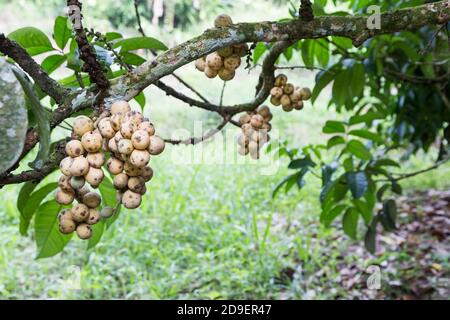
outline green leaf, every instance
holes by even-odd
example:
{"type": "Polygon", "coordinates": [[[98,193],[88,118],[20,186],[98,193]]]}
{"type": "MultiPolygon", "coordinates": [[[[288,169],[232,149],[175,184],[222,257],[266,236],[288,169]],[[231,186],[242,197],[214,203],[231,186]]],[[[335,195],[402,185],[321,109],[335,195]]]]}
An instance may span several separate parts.
{"type": "Polygon", "coordinates": [[[27,101],[30,105],[30,109],[32,113],[37,121],[38,125],[39,143],[39,150],[37,155],[34,161],[29,165],[35,169],[41,169],[44,164],[48,159],[49,152],[50,146],[50,122],[47,114],[44,108],[40,103],[39,99],[31,84],[26,77],[22,72],[18,70],[14,70],[15,75],[21,84],[27,98],[27,101]]]}
{"type": "Polygon", "coordinates": [[[345,133],[345,127],[343,123],[338,121],[328,120],[322,130],[324,134],[325,133],[327,134],[338,133],[345,133]]]}
{"type": "Polygon", "coordinates": [[[326,71],[322,71],[317,74],[316,79],[316,83],[313,89],[311,99],[312,103],[314,103],[323,89],[329,84],[332,82],[335,76],[334,72],[330,71],[332,70],[328,70],[326,71]]]}
{"type": "Polygon", "coordinates": [[[46,52],[54,50],[50,41],[43,31],[33,27],[24,27],[13,32],[8,35],[8,38],[17,42],[32,56],[46,52]]]}
{"type": "Polygon", "coordinates": [[[53,256],[62,251],[69,241],[72,235],[63,235],[59,230],[57,215],[63,207],[53,200],[40,205],[37,211],[35,221],[35,238],[38,250],[37,259],[49,257],[53,256]]]}
{"type": "Polygon", "coordinates": [[[320,66],[325,67],[328,65],[330,58],[329,47],[329,43],[324,39],[318,39],[317,41],[316,39],[315,52],[315,56],[320,66]]]}
{"type": "Polygon", "coordinates": [[[380,159],[376,161],[375,160],[374,167],[391,166],[400,168],[400,164],[399,163],[395,161],[390,159],[384,158],[385,159],[380,159]]]}
{"type": "Polygon", "coordinates": [[[385,192],[390,188],[390,184],[384,184],[383,186],[378,189],[376,196],[377,196],[377,200],[381,202],[383,198],[385,192]]]}
{"type": "Polygon", "coordinates": [[[122,34],[121,34],[117,32],[107,32],[105,35],[107,43],[108,42],[118,39],[123,38],[122,34]]]}
{"type": "Polygon", "coordinates": [[[253,63],[256,64],[262,56],[267,50],[267,46],[262,42],[258,42],[254,50],[253,51],[253,63]]]}
{"type": "Polygon", "coordinates": [[[391,190],[395,193],[399,195],[401,195],[403,193],[401,185],[397,182],[396,181],[392,181],[391,190]]]}
{"type": "Polygon", "coordinates": [[[322,211],[321,217],[320,218],[320,222],[325,225],[323,226],[329,227],[336,218],[343,212],[346,207],[347,209],[347,205],[342,204],[336,206],[330,210],[328,211],[322,211]]]}
{"type": "Polygon", "coordinates": [[[146,98],[144,92],[142,91],[141,93],[137,95],[134,99],[137,101],[140,106],[142,111],[144,110],[146,103],[146,98]]]}
{"type": "Polygon", "coordinates": [[[346,178],[345,174],[343,175],[337,179],[334,187],[334,191],[333,195],[335,203],[339,202],[344,199],[349,189],[349,186],[346,180],[346,178]]]}
{"type": "Polygon", "coordinates": [[[55,183],[50,183],[33,192],[25,201],[21,211],[19,208],[20,214],[21,212],[19,230],[22,235],[26,235],[27,233],[30,222],[34,214],[39,207],[41,203],[51,192],[57,188],[58,183],[54,182],[55,183]]]}
{"type": "Polygon", "coordinates": [[[293,180],[295,182],[297,177],[297,173],[290,175],[282,179],[277,185],[272,192],[272,198],[275,198],[277,194],[281,189],[284,185],[286,185],[289,181],[293,180]]]}
{"type": "Polygon", "coordinates": [[[17,202],[16,204],[17,208],[22,215],[22,213],[24,208],[31,194],[37,186],[38,184],[35,182],[30,181],[23,184],[19,192],[19,194],[17,198],[17,202]]]}
{"type": "Polygon", "coordinates": [[[331,149],[333,147],[341,144],[345,144],[345,139],[341,136],[334,136],[328,140],[327,145],[327,149],[331,149]]]}
{"type": "Polygon", "coordinates": [[[123,62],[124,62],[129,65],[138,66],[146,62],[146,60],[140,56],[134,53],[128,52],[123,52],[121,54],[123,62]]]}
{"type": "Polygon", "coordinates": [[[66,56],[57,54],[55,55],[51,55],[45,58],[42,63],[41,65],[42,67],[49,75],[61,66],[66,60],[66,56]]]}
{"type": "Polygon", "coordinates": [[[372,210],[367,202],[357,199],[359,200],[354,200],[352,201],[355,207],[361,214],[363,218],[366,225],[368,225],[372,219],[372,210]]]}
{"type": "Polygon", "coordinates": [[[71,29],[69,26],[68,21],[68,17],[60,16],[59,15],[56,19],[54,24],[53,37],[56,43],[61,50],[65,50],[64,49],[67,43],[71,36],[71,29]]]}
{"type": "Polygon", "coordinates": [[[343,217],[343,227],[345,234],[346,234],[351,237],[351,238],[356,239],[357,231],[358,220],[359,216],[357,210],[354,208],[348,208],[343,217]]]}
{"type": "Polygon", "coordinates": [[[396,228],[396,223],[395,223],[397,215],[397,209],[395,201],[391,199],[389,199],[383,203],[383,207],[381,211],[381,217],[380,215],[381,222],[385,230],[389,232],[395,230],[396,228]]]}
{"type": "Polygon", "coordinates": [[[150,37],[136,37],[120,40],[113,45],[113,48],[121,47],[121,52],[125,52],[139,49],[162,50],[168,50],[167,46],[157,39],[150,37]]]}
{"type": "Polygon", "coordinates": [[[350,72],[351,72],[351,81],[349,85],[350,93],[351,97],[358,97],[362,95],[363,95],[364,91],[365,83],[365,70],[363,65],[358,63],[353,66],[353,67],[350,72]]]}
{"type": "Polygon", "coordinates": [[[356,140],[352,140],[348,142],[347,146],[347,150],[355,156],[363,160],[369,160],[373,157],[372,156],[370,152],[360,141],[356,140]]]}
{"type": "Polygon", "coordinates": [[[354,199],[358,199],[362,197],[366,192],[368,189],[368,181],[365,172],[361,171],[359,172],[347,172],[346,175],[347,182],[351,192],[354,199]]]}
{"type": "Polygon", "coordinates": [[[361,123],[371,123],[372,121],[385,118],[385,116],[383,113],[379,112],[368,112],[367,114],[361,115],[352,116],[349,121],[349,125],[355,125],[361,123]]]}
{"type": "Polygon", "coordinates": [[[303,40],[303,41],[301,45],[301,52],[303,63],[304,61],[305,66],[310,67],[314,66],[314,49],[315,45],[313,41],[314,40],[303,40]]]}
{"type": "Polygon", "coordinates": [[[310,156],[305,156],[305,157],[291,161],[289,165],[288,166],[289,169],[298,169],[308,167],[313,167],[316,165],[314,161],[313,162],[310,156]]]}
{"type": "Polygon", "coordinates": [[[332,96],[333,100],[337,107],[344,105],[347,100],[350,96],[349,88],[349,84],[351,79],[351,73],[347,70],[342,70],[336,77],[334,82],[333,85],[332,92],[332,96]]]}
{"type": "Polygon", "coordinates": [[[100,241],[104,232],[105,228],[105,220],[100,220],[98,223],[92,226],[92,237],[89,239],[87,247],[88,250],[95,247],[100,241]]]}
{"type": "Polygon", "coordinates": [[[102,182],[99,187],[99,190],[101,194],[104,205],[110,207],[114,208],[116,205],[116,190],[113,185],[111,181],[108,177],[105,176],[102,182]]]}
{"type": "Polygon", "coordinates": [[[365,245],[366,251],[367,249],[370,253],[374,254],[376,250],[376,223],[375,226],[369,226],[365,235],[364,243],[365,245]]]}
{"type": "Polygon", "coordinates": [[[375,141],[373,142],[383,143],[384,141],[383,139],[379,134],[371,132],[371,131],[363,129],[359,129],[357,130],[352,130],[347,134],[370,140],[375,141]]]}

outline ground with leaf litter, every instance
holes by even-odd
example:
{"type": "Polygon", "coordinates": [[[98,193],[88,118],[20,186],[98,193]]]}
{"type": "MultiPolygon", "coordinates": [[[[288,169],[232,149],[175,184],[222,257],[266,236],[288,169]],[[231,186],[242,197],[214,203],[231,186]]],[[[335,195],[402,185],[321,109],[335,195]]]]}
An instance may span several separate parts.
{"type": "MultiPolygon", "coordinates": [[[[281,281],[286,280],[294,282],[299,279],[307,298],[313,298],[321,297],[343,299],[450,299],[450,191],[441,191],[431,190],[426,192],[417,192],[405,197],[401,197],[396,200],[399,213],[397,230],[391,233],[380,233],[377,238],[377,250],[374,256],[366,251],[360,243],[349,244],[345,236],[338,235],[319,244],[329,246],[329,254],[317,261],[316,267],[323,261],[336,261],[326,264],[312,275],[306,276],[307,266],[299,260],[297,265],[284,268],[280,277],[281,281]],[[380,288],[376,290],[367,288],[367,281],[373,274],[375,268],[380,270],[380,288]],[[335,250],[341,253],[334,254],[335,250]]],[[[288,292],[284,298],[290,298],[288,292]]]]}

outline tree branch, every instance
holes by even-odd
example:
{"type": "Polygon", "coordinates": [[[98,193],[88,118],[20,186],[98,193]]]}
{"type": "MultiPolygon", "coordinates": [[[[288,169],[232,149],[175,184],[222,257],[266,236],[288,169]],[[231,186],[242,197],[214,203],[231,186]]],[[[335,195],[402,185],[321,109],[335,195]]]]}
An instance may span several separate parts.
{"type": "Polygon", "coordinates": [[[35,62],[31,56],[16,42],[9,39],[2,34],[0,34],[0,52],[14,60],[36,83],[43,91],[55,100],[58,104],[62,103],[70,90],[63,87],[56,81],[49,77],[39,64],[35,62]]]}
{"type": "Polygon", "coordinates": [[[200,137],[193,137],[186,139],[180,140],[164,139],[165,142],[170,144],[177,145],[181,144],[188,145],[195,145],[209,139],[222,130],[230,120],[229,117],[224,117],[223,121],[215,128],[214,129],[210,129],[206,134],[200,137]]]}

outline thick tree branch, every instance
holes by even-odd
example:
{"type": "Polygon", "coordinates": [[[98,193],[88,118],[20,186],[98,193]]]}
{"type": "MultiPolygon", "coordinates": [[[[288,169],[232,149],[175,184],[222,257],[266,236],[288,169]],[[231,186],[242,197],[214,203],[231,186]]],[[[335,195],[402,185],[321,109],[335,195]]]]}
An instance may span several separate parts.
{"type": "Polygon", "coordinates": [[[62,103],[70,90],[64,88],[56,81],[49,77],[39,64],[35,62],[31,56],[17,43],[9,39],[2,34],[0,34],[0,52],[14,60],[36,83],[43,91],[55,100],[58,104],[62,103]]]}

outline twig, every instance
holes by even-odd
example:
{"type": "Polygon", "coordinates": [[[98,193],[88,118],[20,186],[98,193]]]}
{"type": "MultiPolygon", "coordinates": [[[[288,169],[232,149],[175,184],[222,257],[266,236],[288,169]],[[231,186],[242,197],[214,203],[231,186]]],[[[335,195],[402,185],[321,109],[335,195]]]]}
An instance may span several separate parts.
{"type": "Polygon", "coordinates": [[[223,105],[223,99],[226,86],[226,83],[228,82],[224,81],[223,80],[223,84],[220,96],[219,105],[221,108],[223,105]]]}
{"type": "Polygon", "coordinates": [[[137,19],[138,26],[138,30],[144,38],[146,35],[142,27],[140,14],[139,11],[138,6],[139,2],[138,0],[134,0],[134,3],[135,15],[137,19]]]}
{"type": "Polygon", "coordinates": [[[206,134],[200,137],[193,137],[186,139],[181,140],[165,139],[163,140],[167,143],[175,145],[183,144],[188,145],[195,145],[209,139],[222,130],[230,120],[230,118],[228,117],[224,117],[223,121],[215,128],[214,129],[210,129],[206,134]]]}
{"type": "Polygon", "coordinates": [[[176,74],[174,73],[171,75],[175,78],[182,84],[196,95],[202,100],[207,103],[209,103],[208,99],[207,99],[200,93],[194,88],[190,85],[184,80],[176,74]]]}

